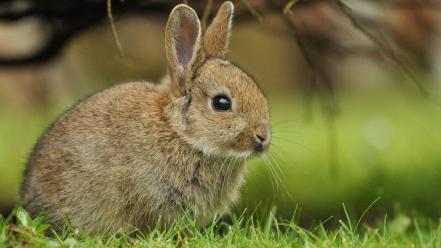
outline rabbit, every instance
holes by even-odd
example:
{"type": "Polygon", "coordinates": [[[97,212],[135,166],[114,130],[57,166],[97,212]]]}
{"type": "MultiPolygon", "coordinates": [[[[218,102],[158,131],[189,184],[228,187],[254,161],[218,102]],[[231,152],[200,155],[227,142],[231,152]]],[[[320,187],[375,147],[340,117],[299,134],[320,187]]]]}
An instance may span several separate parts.
{"type": "Polygon", "coordinates": [[[148,231],[157,228],[169,228],[185,214],[190,214],[197,226],[202,227],[227,210],[238,198],[239,189],[244,180],[245,164],[248,158],[265,152],[271,144],[271,133],[268,101],[252,77],[237,66],[225,59],[230,35],[234,6],[228,1],[222,4],[206,32],[202,33],[200,21],[195,11],[185,4],[177,5],[172,11],[167,22],[165,32],[165,48],[168,65],[167,73],[159,84],[144,82],[132,82],[120,84],[96,93],[79,102],[60,116],[40,138],[31,154],[25,169],[20,195],[23,206],[32,216],[45,215],[46,221],[54,227],[65,227],[67,221],[72,226],[88,233],[100,234],[135,228],[148,231]]]}

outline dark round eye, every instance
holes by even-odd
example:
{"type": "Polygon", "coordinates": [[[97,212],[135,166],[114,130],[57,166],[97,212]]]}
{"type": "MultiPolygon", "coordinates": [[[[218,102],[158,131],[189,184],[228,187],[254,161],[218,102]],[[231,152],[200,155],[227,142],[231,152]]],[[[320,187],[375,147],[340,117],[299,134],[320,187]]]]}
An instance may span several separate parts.
{"type": "Polygon", "coordinates": [[[231,109],[231,101],[227,96],[223,95],[216,95],[212,100],[212,104],[213,108],[217,111],[227,111],[231,109]]]}

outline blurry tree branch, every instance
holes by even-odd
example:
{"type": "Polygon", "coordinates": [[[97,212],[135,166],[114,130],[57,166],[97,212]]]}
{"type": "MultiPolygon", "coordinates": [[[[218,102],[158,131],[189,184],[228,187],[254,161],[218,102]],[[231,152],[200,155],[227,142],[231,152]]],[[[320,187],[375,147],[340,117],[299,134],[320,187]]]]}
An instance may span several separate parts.
{"type": "MultiPolygon", "coordinates": [[[[398,66],[401,71],[414,82],[421,93],[426,97],[428,93],[424,87],[419,81],[413,74],[413,73],[397,54],[393,47],[390,46],[381,39],[373,34],[364,26],[361,23],[353,13],[350,8],[350,7],[345,4],[340,0],[335,0],[339,10],[350,20],[353,26],[361,32],[367,37],[379,48],[381,52],[397,66],[398,66]]],[[[416,7],[415,5],[411,7],[416,7]]]]}
{"type": "MultiPolygon", "coordinates": [[[[427,98],[428,93],[424,85],[418,80],[397,49],[405,39],[401,40],[395,44],[391,44],[389,37],[399,34],[388,26],[387,20],[363,15],[354,11],[351,7],[351,3],[343,0],[324,0],[320,1],[292,0],[285,3],[275,2],[278,8],[283,7],[286,22],[293,32],[296,42],[313,79],[308,83],[303,84],[306,97],[305,102],[307,118],[311,118],[311,99],[314,94],[320,94],[319,100],[326,116],[328,127],[327,132],[329,136],[329,147],[331,170],[334,174],[338,171],[338,151],[337,130],[335,119],[338,114],[337,98],[335,94],[335,83],[332,77],[332,64],[340,58],[353,54],[360,54],[368,52],[368,54],[391,61],[399,70],[415,83],[419,91],[427,98]],[[374,50],[363,47],[355,47],[346,41],[354,38],[350,32],[343,34],[350,29],[363,35],[373,46],[374,50]],[[383,31],[387,31],[389,36],[384,36],[383,31]]],[[[430,40],[437,32],[433,27],[434,23],[433,19],[429,19],[431,9],[435,10],[441,7],[440,2],[428,0],[406,0],[372,1],[367,0],[364,2],[375,2],[383,7],[388,4],[399,14],[397,19],[402,19],[416,26],[415,30],[411,30],[406,33],[412,33],[406,37],[419,36],[415,31],[425,30],[426,39],[430,40]]],[[[400,29],[407,29],[405,22],[400,29]]],[[[420,46],[419,48],[428,49],[427,47],[420,46]]]]}
{"type": "MultiPolygon", "coordinates": [[[[36,63],[44,62],[56,56],[67,42],[73,37],[86,29],[110,19],[115,38],[117,38],[113,22],[113,16],[119,16],[130,13],[163,15],[167,16],[172,8],[183,1],[173,0],[64,0],[2,0],[0,3],[0,22],[13,22],[28,17],[37,17],[45,22],[50,34],[47,42],[39,49],[25,56],[15,57],[0,57],[0,67],[26,65],[36,63]]],[[[205,10],[211,11],[211,8],[206,8],[207,4],[212,5],[212,0],[206,1],[201,0],[188,3],[200,13],[205,10]]],[[[255,9],[262,5],[263,1],[257,0],[243,0],[248,4],[247,8],[255,9]]],[[[208,12],[203,14],[203,20],[207,19],[210,13],[208,12]]],[[[237,14],[245,13],[239,8],[237,14]]]]}
{"type": "MultiPolygon", "coordinates": [[[[107,0],[77,0],[73,1],[69,0],[4,0],[0,2],[0,21],[5,22],[13,22],[28,17],[36,17],[42,19],[46,24],[46,28],[49,29],[50,36],[45,44],[37,50],[25,56],[15,57],[0,57],[0,66],[16,66],[44,62],[56,56],[68,41],[73,37],[86,29],[103,22],[108,16],[107,7],[107,0]]],[[[126,1],[114,0],[112,3],[112,11],[114,15],[121,15],[129,12],[134,13],[161,13],[166,14],[179,1],[157,1],[135,0],[126,1]]]]}
{"type": "MultiPolygon", "coordinates": [[[[44,62],[56,56],[68,41],[73,37],[86,29],[110,19],[112,30],[119,49],[120,48],[113,19],[118,16],[132,13],[167,16],[172,8],[177,4],[184,2],[177,0],[50,0],[0,0],[0,22],[13,22],[28,17],[36,17],[44,21],[50,34],[45,44],[37,50],[23,56],[11,57],[0,57],[0,66],[16,66],[44,62]]],[[[329,13],[321,13],[325,5],[332,6],[353,23],[354,27],[369,37],[377,44],[380,51],[405,71],[407,71],[395,53],[380,39],[372,34],[371,29],[375,29],[379,25],[376,20],[363,17],[351,12],[350,5],[346,4],[343,0],[241,0],[236,2],[237,9],[236,13],[242,20],[244,16],[254,16],[262,22],[262,13],[269,11],[274,11],[281,14],[290,12],[290,20],[304,19],[305,15],[300,13],[303,9],[318,20],[309,22],[324,22],[323,17],[329,18],[329,13]]],[[[306,46],[324,49],[343,52],[347,53],[350,49],[343,47],[338,40],[331,36],[341,35],[338,29],[335,34],[330,35],[331,31],[317,29],[317,24],[310,29],[308,21],[299,20],[302,26],[296,23],[298,36],[309,35],[305,40],[303,37],[297,38],[298,44],[304,52],[306,46]],[[320,44],[311,46],[311,42],[320,44]]],[[[435,0],[392,0],[388,1],[374,0],[364,0],[367,2],[393,4],[396,9],[408,9],[414,12],[425,6],[431,8],[437,8],[441,7],[441,1],[435,0]]],[[[201,14],[203,25],[206,26],[206,21],[211,12],[215,10],[213,6],[219,4],[221,0],[192,0],[187,2],[201,14]]],[[[334,17],[338,17],[334,12],[334,17]]]]}

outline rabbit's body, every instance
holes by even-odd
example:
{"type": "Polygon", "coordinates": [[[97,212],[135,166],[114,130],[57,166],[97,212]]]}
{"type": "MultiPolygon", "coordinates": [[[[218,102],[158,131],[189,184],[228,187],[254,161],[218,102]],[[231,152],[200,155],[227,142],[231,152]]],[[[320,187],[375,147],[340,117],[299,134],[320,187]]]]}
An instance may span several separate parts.
{"type": "Polygon", "coordinates": [[[233,8],[231,2],[225,2],[203,37],[199,21],[195,12],[186,5],[179,5],[172,12],[166,28],[166,52],[169,63],[169,73],[159,85],[140,82],[122,84],[100,92],[80,102],[58,119],[40,139],[28,162],[22,187],[22,198],[26,209],[33,215],[46,214],[49,222],[61,226],[68,218],[72,225],[92,233],[110,232],[133,226],[143,230],[159,226],[167,227],[187,212],[202,226],[212,219],[215,214],[221,214],[237,197],[239,187],[242,181],[245,159],[252,154],[264,151],[268,147],[270,139],[268,102],[250,76],[224,59],[233,8]]]}
{"type": "Polygon", "coordinates": [[[68,212],[74,226],[89,227],[91,232],[113,231],[128,225],[144,228],[159,222],[165,225],[178,218],[182,208],[190,210],[201,224],[205,224],[215,213],[221,213],[237,195],[237,190],[242,177],[243,160],[236,161],[215,157],[208,158],[201,152],[190,147],[174,132],[164,107],[169,105],[170,97],[168,88],[157,89],[149,83],[127,83],[103,91],[84,100],[61,117],[43,137],[30,161],[32,165],[27,173],[26,194],[29,204],[25,207],[32,212],[43,209],[53,214],[48,215],[50,222],[62,224],[68,212]],[[129,154],[120,153],[121,150],[131,151],[129,154]]]}

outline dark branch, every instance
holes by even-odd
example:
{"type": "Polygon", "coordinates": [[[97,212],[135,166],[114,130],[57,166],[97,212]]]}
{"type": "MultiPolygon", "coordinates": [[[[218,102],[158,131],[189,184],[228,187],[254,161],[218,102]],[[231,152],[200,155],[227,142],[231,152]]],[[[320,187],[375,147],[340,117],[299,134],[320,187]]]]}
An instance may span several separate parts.
{"type": "MultiPolygon", "coordinates": [[[[86,29],[103,22],[107,18],[106,7],[106,0],[101,1],[59,0],[46,1],[40,0],[28,1],[29,7],[22,10],[15,10],[12,6],[14,0],[9,0],[0,2],[0,21],[15,21],[30,16],[40,18],[47,26],[51,35],[45,45],[39,49],[25,56],[15,57],[0,57],[0,65],[1,67],[26,65],[36,63],[46,62],[59,54],[64,45],[73,37],[86,29]]],[[[118,0],[113,3],[112,10],[114,15],[122,15],[128,13],[168,13],[177,1],[170,1],[162,3],[151,1],[126,1],[122,2],[118,0]]]]}

